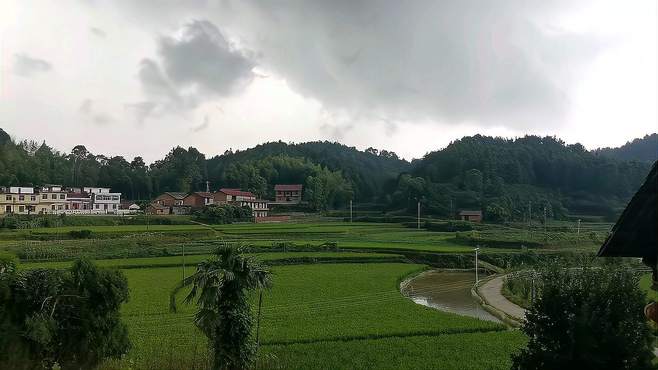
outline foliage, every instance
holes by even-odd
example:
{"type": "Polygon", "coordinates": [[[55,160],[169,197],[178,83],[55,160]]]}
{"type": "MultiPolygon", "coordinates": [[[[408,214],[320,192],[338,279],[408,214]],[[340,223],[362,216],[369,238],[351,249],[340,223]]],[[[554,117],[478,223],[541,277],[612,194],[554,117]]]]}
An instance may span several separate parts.
{"type": "Polygon", "coordinates": [[[92,236],[92,231],[88,229],[83,229],[81,230],[73,230],[69,231],[69,236],[73,239],[90,239],[92,236]]]}
{"type": "Polygon", "coordinates": [[[0,338],[0,368],[27,369],[44,367],[51,368],[55,363],[64,369],[92,368],[106,358],[118,358],[127,352],[130,347],[127,329],[120,319],[119,311],[120,305],[128,300],[128,287],[126,277],[118,271],[100,270],[87,260],[78,260],[68,271],[41,269],[20,271],[10,268],[0,268],[0,330],[3,334],[0,338]]]}
{"type": "Polygon", "coordinates": [[[218,248],[213,258],[198,264],[196,272],[189,277],[184,278],[171,294],[171,310],[176,312],[176,293],[182,289],[191,286],[191,290],[184,299],[188,303],[196,300],[197,308],[195,315],[195,325],[207,336],[213,355],[213,369],[247,369],[253,362],[256,349],[251,335],[252,325],[252,316],[248,296],[250,290],[267,288],[271,283],[269,270],[252,258],[243,256],[237,247],[226,245],[218,248]]]}
{"type": "Polygon", "coordinates": [[[529,338],[528,346],[513,356],[513,369],[577,368],[582,369],[652,369],[652,336],[643,314],[645,295],[638,287],[639,276],[630,270],[611,266],[596,269],[589,267],[566,269],[552,265],[539,272],[539,286],[538,297],[527,312],[523,331],[529,338]]]}
{"type": "Polygon", "coordinates": [[[658,160],[658,151],[655,149],[658,148],[658,134],[654,133],[641,138],[637,138],[617,148],[602,148],[595,151],[597,154],[608,157],[624,160],[632,160],[652,163],[658,160]]]}
{"type": "Polygon", "coordinates": [[[252,220],[252,209],[247,206],[243,207],[229,204],[223,204],[221,205],[210,205],[202,208],[194,212],[193,219],[199,222],[210,224],[229,224],[236,221],[248,221],[252,220]]]}
{"type": "Polygon", "coordinates": [[[392,191],[390,208],[403,208],[411,212],[415,211],[416,200],[420,200],[426,213],[452,218],[458,210],[470,209],[483,210],[485,219],[500,222],[511,220],[543,220],[545,208],[549,219],[565,219],[568,213],[595,214],[614,218],[632,195],[649,171],[650,163],[630,162],[606,157],[586,150],[579,144],[569,145],[553,137],[528,136],[514,140],[476,135],[454,141],[444,149],[427,154],[422,160],[415,161],[411,172],[398,177],[396,188],[392,191]]]}

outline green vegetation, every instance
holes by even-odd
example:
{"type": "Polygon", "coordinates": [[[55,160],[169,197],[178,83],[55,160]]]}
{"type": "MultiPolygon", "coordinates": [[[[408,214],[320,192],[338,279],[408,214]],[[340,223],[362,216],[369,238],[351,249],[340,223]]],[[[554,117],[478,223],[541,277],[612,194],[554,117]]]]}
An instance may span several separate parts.
{"type": "MultiPolygon", "coordinates": [[[[195,302],[197,307],[194,317],[195,324],[207,337],[212,355],[212,369],[217,370],[245,369],[252,366],[257,351],[256,342],[252,337],[253,321],[248,295],[250,291],[267,289],[271,286],[271,274],[269,269],[252,258],[243,256],[238,247],[227,245],[219,247],[211,258],[198,264],[196,270],[191,276],[183,278],[170,294],[170,308],[173,313],[177,311],[176,294],[186,288],[190,288],[184,300],[185,303],[195,302]]],[[[262,299],[262,294],[259,299],[259,310],[262,299]]]]}
{"type": "Polygon", "coordinates": [[[89,261],[77,260],[68,271],[39,269],[16,271],[11,262],[2,260],[0,264],[0,355],[0,368],[17,369],[52,368],[56,365],[63,369],[93,368],[108,358],[119,358],[127,352],[130,347],[127,328],[120,318],[119,310],[122,304],[128,300],[128,283],[124,275],[118,271],[99,270],[89,261]]]}
{"type": "Polygon", "coordinates": [[[224,204],[222,205],[213,205],[207,206],[197,211],[193,214],[193,218],[195,221],[207,224],[230,224],[239,221],[250,221],[252,218],[252,211],[250,207],[244,206],[242,207],[229,204],[224,204]]]}
{"type": "Polygon", "coordinates": [[[522,330],[530,339],[527,347],[513,357],[513,369],[564,368],[627,369],[652,369],[653,352],[653,337],[642,311],[645,301],[645,293],[638,287],[639,276],[627,268],[607,266],[603,268],[586,267],[566,269],[561,266],[552,266],[538,272],[537,297],[528,310],[522,330]]]}

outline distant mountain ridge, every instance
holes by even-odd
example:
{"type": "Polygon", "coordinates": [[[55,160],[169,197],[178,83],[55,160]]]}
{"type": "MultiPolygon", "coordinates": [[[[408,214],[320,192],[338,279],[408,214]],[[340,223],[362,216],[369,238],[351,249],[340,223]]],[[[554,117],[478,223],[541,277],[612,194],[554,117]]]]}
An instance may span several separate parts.
{"type": "Polygon", "coordinates": [[[594,151],[594,153],[604,156],[621,160],[633,160],[643,162],[650,162],[652,163],[658,160],[658,134],[656,133],[646,135],[642,138],[637,138],[617,148],[600,148],[594,151]]]}

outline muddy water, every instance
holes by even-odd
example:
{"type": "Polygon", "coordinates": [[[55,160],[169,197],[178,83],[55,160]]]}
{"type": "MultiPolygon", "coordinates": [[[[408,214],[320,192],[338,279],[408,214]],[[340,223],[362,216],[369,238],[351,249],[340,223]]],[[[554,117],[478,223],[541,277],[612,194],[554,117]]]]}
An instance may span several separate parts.
{"type": "Polygon", "coordinates": [[[451,271],[431,270],[423,273],[407,281],[402,284],[402,293],[412,299],[415,303],[445,311],[463,315],[496,322],[501,322],[495,317],[482,308],[472,296],[470,291],[475,281],[475,275],[473,272],[451,271]]]}

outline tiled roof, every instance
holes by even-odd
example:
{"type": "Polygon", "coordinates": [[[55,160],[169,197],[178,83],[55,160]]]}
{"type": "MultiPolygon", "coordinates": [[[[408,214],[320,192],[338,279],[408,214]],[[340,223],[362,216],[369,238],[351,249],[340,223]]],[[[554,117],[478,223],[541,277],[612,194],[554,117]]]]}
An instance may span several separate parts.
{"type": "Polygon", "coordinates": [[[242,191],[238,189],[233,189],[223,188],[218,191],[228,195],[236,196],[255,197],[253,193],[245,191],[242,191]]]}
{"type": "Polygon", "coordinates": [[[169,195],[178,200],[181,200],[187,196],[187,193],[179,192],[166,192],[165,194],[169,195]]]}
{"type": "Polygon", "coordinates": [[[276,185],[275,186],[275,191],[301,191],[302,189],[302,185],[300,184],[278,184],[276,185]]]}
{"type": "Polygon", "coordinates": [[[209,192],[195,192],[194,194],[198,195],[205,198],[213,198],[213,194],[209,192]]]}
{"type": "Polygon", "coordinates": [[[459,212],[459,215],[468,216],[482,216],[482,211],[474,211],[464,210],[459,212]]]}

